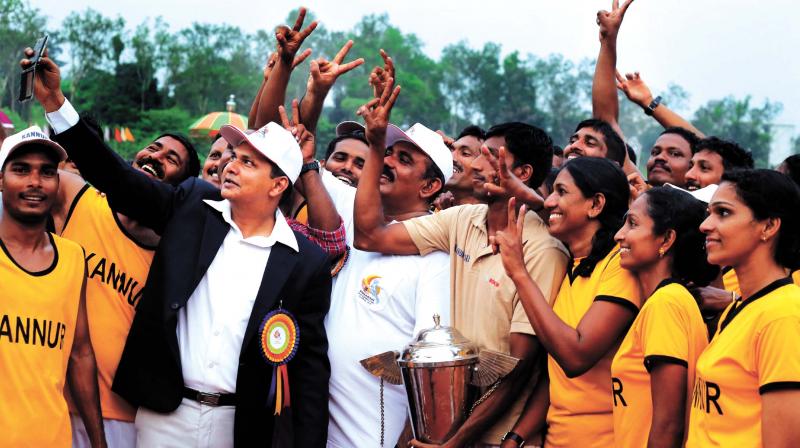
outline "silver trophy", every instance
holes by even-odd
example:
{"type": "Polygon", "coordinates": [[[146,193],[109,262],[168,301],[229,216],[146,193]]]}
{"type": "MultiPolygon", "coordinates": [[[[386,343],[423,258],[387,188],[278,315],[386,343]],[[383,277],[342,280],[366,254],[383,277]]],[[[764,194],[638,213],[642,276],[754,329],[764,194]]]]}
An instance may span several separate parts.
{"type": "Polygon", "coordinates": [[[433,315],[435,327],[422,330],[417,336],[402,352],[390,351],[360,361],[363,367],[374,375],[391,384],[404,384],[409,402],[409,411],[414,437],[422,442],[440,444],[452,437],[470,414],[476,402],[479,387],[487,387],[493,385],[513,370],[519,359],[491,350],[481,350],[454,328],[440,325],[440,316],[433,315]]]}

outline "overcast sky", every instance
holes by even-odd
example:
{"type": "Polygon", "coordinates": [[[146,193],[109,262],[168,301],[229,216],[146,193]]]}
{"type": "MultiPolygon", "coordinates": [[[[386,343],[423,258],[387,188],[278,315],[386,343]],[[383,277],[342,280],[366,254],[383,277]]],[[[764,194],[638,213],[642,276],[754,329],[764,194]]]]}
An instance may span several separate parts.
{"type": "MultiPolygon", "coordinates": [[[[655,91],[660,92],[670,81],[679,84],[689,92],[691,110],[709,100],[729,95],[742,97],[750,93],[758,106],[766,99],[783,102],[784,110],[776,122],[795,126],[793,134],[800,133],[800,30],[800,3],[792,0],[636,0],[629,10],[620,35],[618,67],[622,71],[638,70],[655,91]]],[[[609,9],[611,0],[516,1],[502,0],[407,0],[403,1],[353,0],[307,1],[303,3],[249,0],[118,0],[112,1],[64,0],[29,0],[49,16],[52,24],[59,24],[68,13],[92,7],[109,16],[121,15],[131,27],[147,17],[163,16],[175,31],[194,22],[229,23],[250,32],[264,28],[272,28],[286,17],[289,11],[303,4],[313,11],[329,30],[349,30],[364,14],[388,12],[391,22],[403,31],[416,33],[426,45],[425,51],[435,58],[447,44],[465,40],[476,47],[490,40],[502,44],[504,52],[516,50],[541,56],[557,52],[575,60],[596,57],[599,46],[595,16],[597,9],[609,9]]]]}

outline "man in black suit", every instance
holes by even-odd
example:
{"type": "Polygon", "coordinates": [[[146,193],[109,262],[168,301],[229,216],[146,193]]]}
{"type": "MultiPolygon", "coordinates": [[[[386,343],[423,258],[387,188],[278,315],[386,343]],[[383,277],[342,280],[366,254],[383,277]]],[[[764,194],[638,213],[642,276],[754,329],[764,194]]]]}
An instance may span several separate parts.
{"type": "Polygon", "coordinates": [[[323,321],[329,305],[331,283],[327,258],[320,248],[289,228],[277,205],[301,173],[302,157],[297,140],[308,142],[308,134],[299,124],[292,127],[293,134],[273,122],[249,135],[228,126],[220,130],[231,145],[230,161],[222,171],[222,190],[194,177],[176,187],[153,180],[130,166],[104,144],[101,137],[81,120],[61,92],[59,69],[46,57],[40,63],[34,93],[43,105],[57,136],[88,182],[107,194],[112,208],[155,230],[161,237],[114,382],[113,390],[138,407],[137,422],[138,446],[238,446],[253,445],[270,446],[276,424],[274,399],[268,400],[274,370],[261,353],[260,325],[267,314],[276,310],[293,316],[299,329],[297,354],[287,363],[291,397],[291,429],[296,447],[323,447],[326,439],[329,367],[323,321]]]}

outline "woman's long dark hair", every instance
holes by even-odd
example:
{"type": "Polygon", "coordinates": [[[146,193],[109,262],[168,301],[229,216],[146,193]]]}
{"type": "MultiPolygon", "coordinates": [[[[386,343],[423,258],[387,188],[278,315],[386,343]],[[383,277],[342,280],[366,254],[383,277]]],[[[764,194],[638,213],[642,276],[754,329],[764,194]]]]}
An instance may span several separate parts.
{"type": "Polygon", "coordinates": [[[647,202],[647,213],[653,221],[653,235],[663,235],[671,229],[675,232],[676,238],[670,249],[667,253],[672,256],[672,277],[685,285],[706,286],[712,282],[719,274],[719,267],[708,263],[704,246],[705,236],[698,228],[706,217],[706,204],[696,199],[687,193],[670,187],[657,187],[647,191],[645,195],[647,202]]]}
{"type": "Polygon", "coordinates": [[[600,227],[593,237],[590,254],[580,262],[573,272],[573,276],[589,277],[594,269],[595,265],[607,255],[615,245],[614,236],[623,224],[624,216],[627,211],[630,192],[627,177],[617,164],[607,159],[590,157],[581,157],[567,162],[561,169],[566,169],[585,198],[590,198],[601,193],[605,198],[605,204],[602,211],[597,217],[600,227]]]}
{"type": "Polygon", "coordinates": [[[756,220],[762,220],[770,218],[780,218],[781,224],[778,236],[774,258],[777,264],[793,271],[800,268],[800,189],[789,177],[775,171],[763,169],[747,169],[725,172],[721,181],[734,184],[738,197],[750,208],[756,220]]]}

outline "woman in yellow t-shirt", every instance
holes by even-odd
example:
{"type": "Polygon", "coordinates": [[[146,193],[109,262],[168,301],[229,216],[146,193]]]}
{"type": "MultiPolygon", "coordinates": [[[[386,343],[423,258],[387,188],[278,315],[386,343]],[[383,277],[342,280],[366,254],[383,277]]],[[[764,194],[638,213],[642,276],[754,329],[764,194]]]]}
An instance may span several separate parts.
{"type": "Polygon", "coordinates": [[[725,173],[719,188],[709,203],[710,215],[699,228],[706,236],[707,259],[710,263],[733,267],[737,273],[742,296],[727,308],[709,345],[697,360],[687,447],[727,446],[768,447],[800,447],[800,353],[796,348],[800,337],[800,290],[786,274],[800,267],[800,189],[785,176],[770,170],[746,170],[725,173]]]}
{"type": "MultiPolygon", "coordinates": [[[[523,221],[515,216],[515,200],[509,200],[509,224],[506,230],[496,234],[494,240],[500,251],[507,274],[515,283],[520,298],[538,339],[548,352],[549,397],[550,403],[546,418],[548,426],[545,445],[555,447],[610,447],[613,443],[613,428],[610,363],[622,337],[638,312],[640,299],[638,283],[633,275],[620,267],[619,249],[613,239],[627,211],[629,188],[626,177],[618,165],[606,159],[584,157],[571,160],[562,167],[554,184],[554,191],[544,203],[550,212],[548,231],[568,246],[574,259],[552,308],[526,270],[522,254],[521,227],[523,221]]],[[[540,407],[546,400],[547,390],[539,388],[540,394],[529,400],[530,406],[512,432],[530,434],[542,426],[540,407]]]]}
{"type": "Polygon", "coordinates": [[[611,364],[615,446],[629,448],[661,446],[667,447],[680,446],[684,443],[693,387],[696,360],[708,343],[708,334],[699,306],[685,285],[706,286],[718,276],[719,268],[707,263],[703,246],[705,237],[699,230],[699,226],[706,216],[706,205],[686,193],[669,187],[657,187],[646,192],[634,201],[616,238],[620,246],[620,265],[635,274],[639,281],[643,297],[648,297],[625,337],[611,364]]]}

